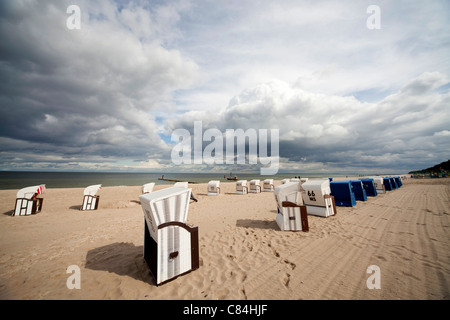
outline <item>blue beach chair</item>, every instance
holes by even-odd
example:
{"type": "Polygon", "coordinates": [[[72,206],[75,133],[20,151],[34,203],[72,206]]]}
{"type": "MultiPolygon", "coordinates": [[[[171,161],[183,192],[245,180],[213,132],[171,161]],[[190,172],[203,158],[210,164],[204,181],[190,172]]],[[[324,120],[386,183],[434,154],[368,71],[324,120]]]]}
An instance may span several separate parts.
{"type": "Polygon", "coordinates": [[[356,202],[355,195],[352,189],[352,185],[351,185],[350,181],[331,181],[330,183],[331,195],[334,196],[335,200],[335,204],[338,206],[348,206],[352,207],[356,205],[356,202]]]}
{"type": "Polygon", "coordinates": [[[355,199],[359,201],[367,201],[367,197],[366,192],[363,186],[363,184],[361,180],[353,180],[351,181],[350,181],[353,188],[353,191],[355,195],[355,199]]]}
{"type": "Polygon", "coordinates": [[[372,197],[377,196],[378,194],[375,186],[374,179],[370,178],[363,178],[365,179],[361,179],[364,188],[366,192],[366,195],[372,197]]]}

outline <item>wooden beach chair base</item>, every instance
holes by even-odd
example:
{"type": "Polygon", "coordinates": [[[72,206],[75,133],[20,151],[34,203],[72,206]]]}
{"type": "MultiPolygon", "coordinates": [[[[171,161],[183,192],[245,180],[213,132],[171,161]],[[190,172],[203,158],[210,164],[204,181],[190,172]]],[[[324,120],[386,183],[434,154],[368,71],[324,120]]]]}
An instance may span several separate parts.
{"type": "Polygon", "coordinates": [[[334,197],[329,195],[324,195],[325,201],[325,205],[327,206],[316,206],[306,205],[307,213],[309,215],[321,216],[322,217],[327,217],[335,215],[337,214],[336,205],[334,199],[334,197]]]}
{"type": "Polygon", "coordinates": [[[13,214],[13,216],[19,215],[20,216],[30,215],[39,213],[42,209],[43,201],[45,199],[41,198],[30,199],[22,198],[18,198],[16,199],[15,208],[13,214]]]}
{"type": "Polygon", "coordinates": [[[288,201],[283,201],[282,204],[281,213],[277,214],[276,221],[282,231],[302,231],[306,232],[309,231],[307,212],[306,206],[301,205],[288,201]]]}
{"type": "Polygon", "coordinates": [[[85,195],[83,199],[83,203],[81,208],[79,209],[84,211],[87,210],[97,210],[98,208],[99,200],[100,196],[99,195],[93,196],[89,195],[85,195]]]}
{"type": "Polygon", "coordinates": [[[148,228],[147,221],[145,221],[144,250],[144,258],[155,280],[157,286],[161,285],[199,268],[199,254],[198,227],[190,227],[185,224],[178,222],[171,222],[165,223],[159,226],[157,232],[159,238],[157,243],[151,236],[148,228]],[[162,243],[164,239],[168,240],[167,243],[162,243]]]}

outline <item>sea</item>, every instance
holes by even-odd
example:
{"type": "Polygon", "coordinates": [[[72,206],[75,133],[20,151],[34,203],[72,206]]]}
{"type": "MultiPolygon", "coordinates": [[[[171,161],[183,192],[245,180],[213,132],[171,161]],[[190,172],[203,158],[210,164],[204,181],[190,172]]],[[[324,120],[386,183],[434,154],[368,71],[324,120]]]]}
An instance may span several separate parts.
{"type": "MultiPolygon", "coordinates": [[[[258,173],[251,174],[249,173],[150,173],[98,172],[38,172],[8,171],[0,171],[0,190],[21,189],[30,186],[45,184],[47,188],[77,188],[86,187],[90,185],[100,184],[104,187],[113,186],[141,186],[147,183],[153,182],[158,185],[161,184],[167,185],[172,184],[176,181],[168,181],[168,180],[187,181],[191,183],[206,183],[212,180],[217,180],[223,182],[227,182],[227,177],[233,176],[237,176],[239,180],[268,179],[281,180],[281,179],[298,177],[307,178],[319,178],[338,177],[347,176],[342,174],[324,173],[310,173],[306,174],[292,173],[281,173],[271,176],[262,176],[258,173]],[[160,180],[163,178],[167,180],[160,180]]],[[[346,174],[353,177],[358,175],[346,174]]]]}

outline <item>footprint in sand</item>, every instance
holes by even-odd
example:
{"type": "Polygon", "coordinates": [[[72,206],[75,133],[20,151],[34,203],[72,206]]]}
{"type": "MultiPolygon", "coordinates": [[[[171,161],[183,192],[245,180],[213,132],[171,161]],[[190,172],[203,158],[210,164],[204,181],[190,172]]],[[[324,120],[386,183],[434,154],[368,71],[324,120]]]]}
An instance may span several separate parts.
{"type": "Polygon", "coordinates": [[[286,273],[281,279],[282,284],[286,287],[290,286],[289,285],[290,279],[290,274],[286,273]]]}

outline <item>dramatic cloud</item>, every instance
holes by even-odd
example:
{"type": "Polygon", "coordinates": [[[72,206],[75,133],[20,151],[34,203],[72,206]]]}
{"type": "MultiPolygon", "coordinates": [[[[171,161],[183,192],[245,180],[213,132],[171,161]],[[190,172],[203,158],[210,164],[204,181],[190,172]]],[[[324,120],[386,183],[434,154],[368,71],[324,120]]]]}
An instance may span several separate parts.
{"type": "Polygon", "coordinates": [[[383,1],[378,4],[371,1],[211,1],[179,0],[161,2],[97,0],[0,1],[0,165],[0,170],[218,170],[251,170],[250,166],[174,166],[170,157],[174,142],[170,140],[173,129],[184,128],[192,132],[194,121],[202,121],[203,129],[280,129],[280,169],[291,171],[406,171],[430,166],[449,159],[449,112],[450,40],[450,5],[444,1],[383,1]],[[381,29],[367,29],[367,7],[374,4],[380,7],[381,29]],[[69,5],[77,5],[81,11],[81,30],[70,30],[67,26],[69,5]]]}
{"type": "Polygon", "coordinates": [[[0,129],[3,160],[21,151],[16,163],[8,161],[12,169],[16,165],[22,167],[40,159],[34,154],[43,153],[49,155],[47,163],[57,162],[60,157],[82,162],[91,159],[146,159],[167,153],[168,147],[161,140],[158,134],[157,113],[173,107],[170,96],[173,90],[189,87],[197,77],[198,67],[195,62],[182,56],[179,51],[166,49],[163,42],[170,37],[172,19],[177,12],[158,5],[153,11],[137,7],[131,3],[120,10],[113,2],[79,2],[82,12],[81,30],[69,30],[66,26],[68,1],[11,1],[2,3],[0,10],[0,72],[1,76],[0,95],[0,129]]]}
{"type": "Polygon", "coordinates": [[[191,112],[179,119],[171,121],[170,126],[187,128],[192,131],[192,122],[201,120],[206,129],[210,127],[217,128],[223,132],[228,128],[280,129],[280,155],[284,159],[281,169],[287,170],[307,168],[311,170],[348,170],[372,171],[388,169],[393,170],[404,170],[427,164],[431,159],[437,161],[448,156],[450,145],[448,134],[450,110],[448,106],[450,101],[450,95],[437,93],[436,90],[449,81],[442,73],[425,73],[413,80],[398,92],[389,96],[377,103],[367,103],[359,101],[353,97],[343,97],[312,93],[279,81],[259,85],[252,89],[248,89],[231,99],[230,104],[223,113],[213,116],[207,112],[191,112]]]}

